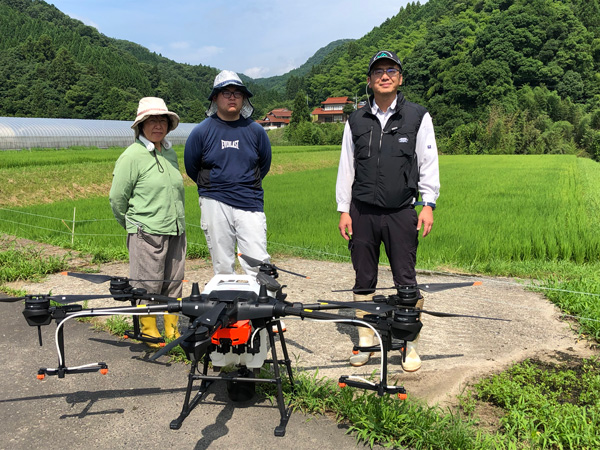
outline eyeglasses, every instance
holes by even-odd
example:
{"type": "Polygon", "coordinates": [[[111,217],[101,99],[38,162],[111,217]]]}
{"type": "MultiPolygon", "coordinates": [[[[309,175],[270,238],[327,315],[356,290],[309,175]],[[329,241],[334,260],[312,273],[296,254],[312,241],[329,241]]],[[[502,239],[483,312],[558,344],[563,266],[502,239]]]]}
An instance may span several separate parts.
{"type": "Polygon", "coordinates": [[[382,77],[385,72],[390,77],[394,77],[401,72],[396,68],[389,68],[387,69],[376,69],[371,71],[371,76],[378,78],[382,77]]]}
{"type": "Polygon", "coordinates": [[[225,99],[229,99],[232,95],[235,99],[239,99],[243,97],[243,92],[236,90],[237,91],[222,90],[221,93],[225,99]]]}
{"type": "Polygon", "coordinates": [[[145,122],[152,126],[158,125],[163,126],[168,126],[169,122],[167,118],[160,116],[153,116],[149,118],[148,118],[145,122]]]}

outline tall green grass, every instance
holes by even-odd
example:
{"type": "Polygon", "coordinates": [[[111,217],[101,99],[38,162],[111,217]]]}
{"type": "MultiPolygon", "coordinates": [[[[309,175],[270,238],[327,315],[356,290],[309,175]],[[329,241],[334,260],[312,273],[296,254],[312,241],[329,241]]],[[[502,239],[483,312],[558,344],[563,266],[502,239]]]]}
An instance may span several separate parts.
{"type": "Polygon", "coordinates": [[[504,263],[530,261],[552,262],[567,261],[579,264],[597,261],[600,254],[600,234],[598,228],[589,226],[592,218],[582,193],[582,177],[575,157],[547,156],[485,156],[474,158],[467,156],[454,156],[442,158],[441,177],[442,190],[435,216],[434,230],[430,238],[423,240],[419,255],[421,261],[439,265],[458,265],[482,272],[495,261],[504,263]]]}
{"type": "MultiPolygon", "coordinates": [[[[600,259],[600,237],[597,205],[590,205],[584,192],[597,192],[598,186],[591,183],[598,174],[597,166],[580,165],[574,156],[455,156],[441,157],[442,191],[435,214],[433,232],[419,243],[418,266],[426,268],[447,267],[490,273],[512,267],[508,272],[522,274],[532,267],[541,267],[548,271],[554,265],[564,263],[578,265],[595,262],[600,259]]],[[[269,175],[264,181],[268,236],[270,251],[327,259],[348,258],[346,242],[339,236],[335,197],[336,166],[322,169],[295,171],[269,175]]],[[[123,248],[124,232],[112,219],[112,214],[106,197],[87,194],[88,198],[61,201],[12,209],[30,213],[26,215],[0,210],[0,230],[6,233],[54,243],[69,243],[73,208],[77,211],[75,231],[76,247],[123,248]],[[60,217],[63,222],[39,216],[60,217]]],[[[203,245],[204,239],[199,228],[199,211],[195,186],[186,188],[186,216],[188,237],[192,243],[203,245]]],[[[83,167],[70,165],[75,171],[83,167]]],[[[387,260],[382,252],[382,263],[387,260]]]]}

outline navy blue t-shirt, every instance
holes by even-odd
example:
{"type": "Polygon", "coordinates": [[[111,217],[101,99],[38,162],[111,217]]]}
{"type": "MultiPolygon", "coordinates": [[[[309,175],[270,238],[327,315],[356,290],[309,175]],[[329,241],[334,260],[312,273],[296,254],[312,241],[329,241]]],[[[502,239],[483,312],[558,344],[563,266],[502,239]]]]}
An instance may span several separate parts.
{"type": "Polygon", "coordinates": [[[271,145],[265,130],[253,120],[241,118],[235,121],[224,121],[214,114],[195,127],[188,138],[185,146],[184,161],[187,175],[197,183],[199,195],[212,198],[236,208],[248,211],[264,211],[262,180],[269,171],[271,162],[271,145]]]}

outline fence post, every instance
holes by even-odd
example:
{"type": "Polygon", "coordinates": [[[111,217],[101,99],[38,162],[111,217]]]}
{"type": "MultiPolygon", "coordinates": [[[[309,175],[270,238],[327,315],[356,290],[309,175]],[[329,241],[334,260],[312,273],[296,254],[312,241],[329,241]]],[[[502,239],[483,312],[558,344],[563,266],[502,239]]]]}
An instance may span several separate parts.
{"type": "Polygon", "coordinates": [[[73,217],[72,226],[72,241],[71,239],[72,247],[74,244],[74,239],[75,223],[76,211],[76,207],[74,207],[73,217]]]}

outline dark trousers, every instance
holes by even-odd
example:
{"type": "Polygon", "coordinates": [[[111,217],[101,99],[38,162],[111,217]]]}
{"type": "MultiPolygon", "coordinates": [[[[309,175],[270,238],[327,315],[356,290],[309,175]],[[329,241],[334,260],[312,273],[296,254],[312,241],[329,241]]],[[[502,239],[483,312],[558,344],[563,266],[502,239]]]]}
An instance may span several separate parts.
{"type": "MultiPolygon", "coordinates": [[[[400,209],[386,209],[353,200],[350,209],[353,233],[349,246],[352,261],[356,276],[354,289],[373,289],[377,286],[378,268],[381,243],[383,242],[390,264],[395,285],[416,285],[416,257],[418,242],[418,233],[416,229],[418,221],[417,213],[412,206],[400,209]]],[[[362,292],[367,295],[369,291],[362,292]]]]}

